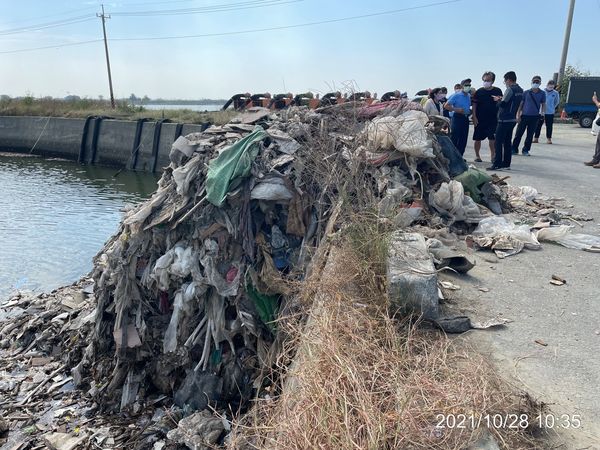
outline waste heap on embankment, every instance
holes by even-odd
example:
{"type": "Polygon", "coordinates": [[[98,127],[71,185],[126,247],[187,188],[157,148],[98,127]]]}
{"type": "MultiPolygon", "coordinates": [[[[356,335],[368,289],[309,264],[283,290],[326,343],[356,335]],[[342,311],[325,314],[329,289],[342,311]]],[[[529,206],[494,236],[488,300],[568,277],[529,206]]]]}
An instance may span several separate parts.
{"type": "MultiPolygon", "coordinates": [[[[319,276],[343,236],[356,223],[373,223],[386,239],[384,260],[390,316],[410,311],[449,332],[504,324],[503,320],[472,324],[468,319],[444,317],[435,271],[447,268],[465,273],[474,265],[469,255],[476,248],[493,250],[502,258],[547,240],[590,251],[599,249],[600,238],[573,234],[561,221],[570,214],[556,207],[557,199],[542,198],[532,187],[511,187],[504,180],[467,166],[446,135],[447,123],[443,117],[429,117],[414,103],[397,101],[365,107],[347,104],[315,110],[294,107],[277,114],[258,107],[226,124],[177,139],[154,196],[126,213],[119,229],[94,259],[93,274],[76,285],[38,296],[18,294],[0,306],[0,369],[9,375],[0,384],[0,441],[13,448],[168,448],[178,443],[197,449],[232,444],[231,423],[252,409],[253,400],[294,388],[294,383],[272,375],[283,354],[289,354],[285,318],[310,325],[311,305],[298,301],[309,280],[319,276]],[[544,219],[529,224],[537,215],[544,219]]],[[[445,435],[432,432],[423,436],[432,448],[444,448],[445,435]]],[[[294,350],[286,365],[294,366],[294,350]]],[[[301,354],[301,342],[294,347],[301,354]]]]}

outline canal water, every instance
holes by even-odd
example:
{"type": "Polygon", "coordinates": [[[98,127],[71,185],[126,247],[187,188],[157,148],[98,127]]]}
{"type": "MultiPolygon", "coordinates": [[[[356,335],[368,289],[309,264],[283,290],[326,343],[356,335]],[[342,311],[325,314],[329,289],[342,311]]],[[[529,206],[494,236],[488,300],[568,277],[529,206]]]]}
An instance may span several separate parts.
{"type": "Polygon", "coordinates": [[[93,257],[102,247],[105,242],[117,229],[126,205],[136,204],[150,196],[155,189],[158,176],[146,173],[124,172],[117,173],[117,169],[80,165],[72,162],[37,158],[0,153],[0,300],[4,299],[17,290],[48,291],[63,285],[72,283],[91,270],[93,257]]]}

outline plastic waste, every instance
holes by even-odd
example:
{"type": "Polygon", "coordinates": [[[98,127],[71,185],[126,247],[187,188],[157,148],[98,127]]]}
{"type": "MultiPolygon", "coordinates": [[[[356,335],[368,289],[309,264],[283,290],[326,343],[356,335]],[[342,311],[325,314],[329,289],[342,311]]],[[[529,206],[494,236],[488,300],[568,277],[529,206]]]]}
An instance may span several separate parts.
{"type": "Polygon", "coordinates": [[[402,185],[398,185],[398,187],[392,188],[387,189],[385,197],[378,203],[379,214],[383,216],[387,216],[398,207],[403,200],[407,198],[411,195],[411,191],[406,187],[402,185]]]}
{"type": "Polygon", "coordinates": [[[539,195],[537,190],[535,188],[528,186],[521,186],[520,189],[521,193],[521,197],[524,201],[528,202],[532,201],[539,195]]]}
{"type": "Polygon", "coordinates": [[[429,204],[441,213],[449,217],[455,221],[463,221],[471,223],[478,223],[482,217],[481,211],[475,202],[469,197],[464,195],[463,187],[461,183],[452,179],[449,183],[443,182],[437,192],[430,192],[429,204]]]}
{"type": "Polygon", "coordinates": [[[421,111],[410,110],[396,117],[388,116],[379,117],[373,120],[366,128],[365,132],[367,141],[372,149],[381,150],[389,150],[394,149],[412,156],[423,157],[433,157],[432,141],[428,135],[425,125],[428,121],[427,115],[421,111]]]}
{"type": "Polygon", "coordinates": [[[555,227],[551,227],[540,229],[537,233],[538,240],[555,242],[568,248],[590,251],[600,252],[600,237],[586,234],[572,233],[573,226],[564,225],[555,227]]]}
{"type": "Polygon", "coordinates": [[[192,313],[193,305],[193,300],[196,296],[198,294],[206,292],[206,288],[199,285],[195,282],[190,283],[185,283],[176,293],[173,307],[174,307],[169,324],[166,330],[163,342],[163,352],[166,353],[175,351],[177,347],[177,342],[178,328],[184,316],[192,313]]]}
{"type": "Polygon", "coordinates": [[[190,182],[195,179],[198,171],[200,167],[201,159],[199,154],[197,154],[184,165],[174,170],[172,175],[176,185],[176,192],[180,195],[186,195],[189,189],[190,182]]]}
{"type": "Polygon", "coordinates": [[[282,178],[276,177],[272,177],[257,184],[251,191],[250,198],[253,199],[275,201],[283,201],[288,202],[295,196],[288,188],[282,178]]]}
{"type": "Polygon", "coordinates": [[[533,249],[539,249],[541,246],[535,234],[530,231],[530,227],[527,225],[522,225],[518,226],[511,222],[502,216],[492,216],[481,220],[478,226],[473,232],[473,236],[481,236],[493,238],[498,238],[504,236],[516,239],[524,243],[526,248],[533,249]]]}

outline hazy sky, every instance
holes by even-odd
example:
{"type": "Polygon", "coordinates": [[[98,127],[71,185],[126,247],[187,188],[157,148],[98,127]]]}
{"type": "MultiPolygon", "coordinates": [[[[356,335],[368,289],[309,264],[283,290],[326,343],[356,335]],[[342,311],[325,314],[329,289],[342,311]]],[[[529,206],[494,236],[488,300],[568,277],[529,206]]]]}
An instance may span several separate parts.
{"type": "MultiPolygon", "coordinates": [[[[546,80],[558,70],[569,0],[459,0],[451,2],[440,0],[221,0],[106,0],[107,26],[114,88],[116,97],[126,97],[133,93],[158,98],[224,98],[238,92],[324,92],[351,87],[378,93],[398,89],[414,94],[419,89],[443,85],[450,86],[464,78],[479,80],[483,71],[492,69],[499,77],[508,70],[515,70],[522,85],[527,86],[533,74],[540,74],[546,80]],[[161,40],[126,40],[133,38],[157,38],[191,35],[201,37],[161,40]],[[333,22],[303,26],[298,25],[325,21],[333,22]],[[268,31],[240,32],[270,28],[268,31]],[[334,20],[367,15],[350,20],[334,20]]],[[[101,22],[96,16],[102,2],[94,0],[0,0],[0,94],[62,97],[71,94],[96,98],[100,95],[109,97],[101,22]],[[34,51],[14,52],[39,47],[53,47],[34,51]]],[[[597,32],[600,27],[600,0],[577,0],[568,61],[600,75],[600,60],[597,49],[597,32]]]]}

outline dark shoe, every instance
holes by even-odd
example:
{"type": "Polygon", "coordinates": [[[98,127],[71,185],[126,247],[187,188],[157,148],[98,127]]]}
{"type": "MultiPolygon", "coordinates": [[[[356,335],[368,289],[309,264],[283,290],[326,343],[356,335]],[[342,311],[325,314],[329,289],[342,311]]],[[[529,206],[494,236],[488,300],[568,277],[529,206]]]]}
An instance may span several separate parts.
{"type": "Polygon", "coordinates": [[[594,166],[599,163],[592,161],[587,161],[589,162],[584,162],[584,165],[589,166],[594,166]]]}
{"type": "Polygon", "coordinates": [[[547,140],[547,144],[552,144],[552,142],[551,138],[548,138],[547,140]]]}
{"type": "Polygon", "coordinates": [[[491,171],[502,170],[503,168],[504,167],[493,165],[491,166],[486,168],[486,170],[491,171]]]}
{"type": "Polygon", "coordinates": [[[476,162],[483,162],[481,158],[477,158],[473,161],[476,162]]]}
{"type": "Polygon", "coordinates": [[[532,142],[533,143],[539,143],[539,142],[538,138],[534,138],[532,142]]]}
{"type": "Polygon", "coordinates": [[[512,153],[512,155],[518,155],[519,154],[518,151],[513,150],[512,153]]]}
{"type": "Polygon", "coordinates": [[[593,166],[592,167],[596,169],[600,169],[600,164],[596,164],[593,166]]]}
{"type": "Polygon", "coordinates": [[[530,155],[529,151],[525,151],[525,150],[521,153],[525,156],[530,156],[530,155]]]}

